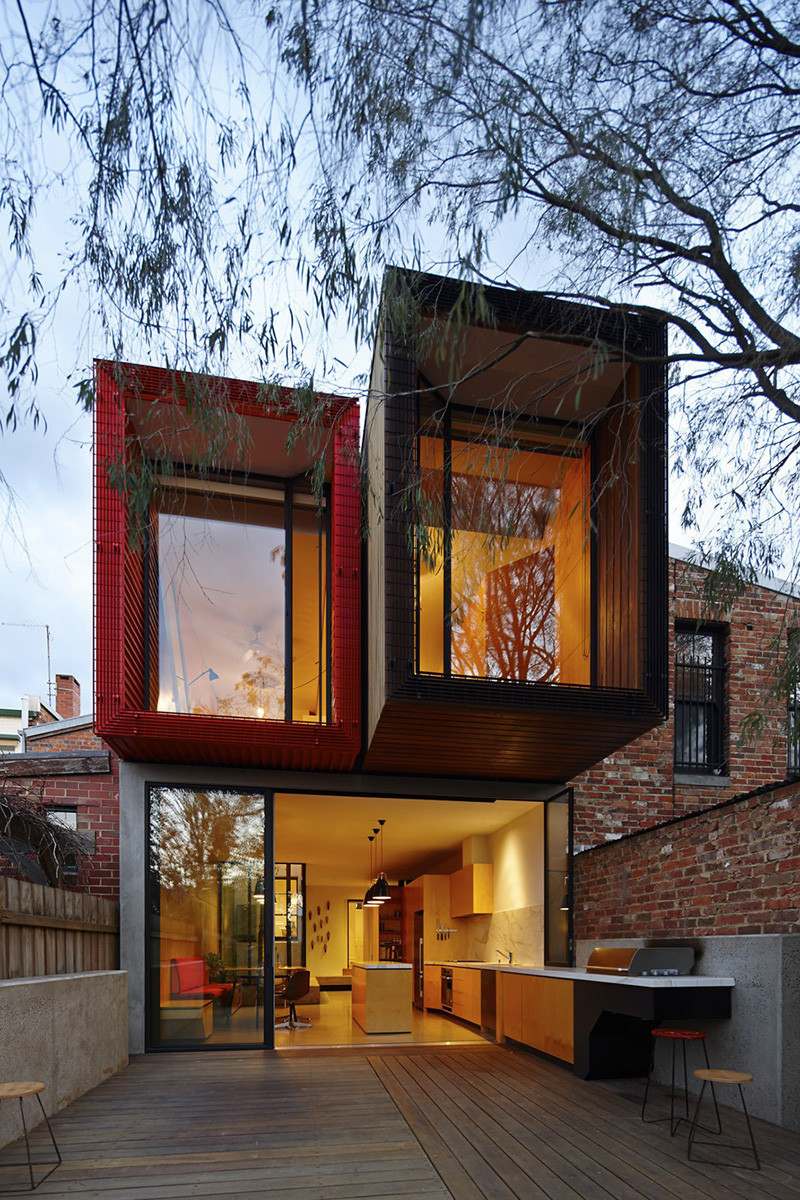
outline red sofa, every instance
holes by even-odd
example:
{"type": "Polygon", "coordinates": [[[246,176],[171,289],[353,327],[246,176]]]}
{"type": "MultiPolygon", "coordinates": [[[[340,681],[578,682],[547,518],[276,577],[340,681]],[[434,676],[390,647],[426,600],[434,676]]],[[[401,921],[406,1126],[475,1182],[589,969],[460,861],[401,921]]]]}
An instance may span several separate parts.
{"type": "Polygon", "coordinates": [[[182,1000],[197,999],[212,1000],[227,1012],[227,1016],[241,1006],[241,989],[239,983],[211,983],[206,980],[206,964],[202,958],[171,958],[170,963],[170,991],[172,1000],[182,1000]]]}

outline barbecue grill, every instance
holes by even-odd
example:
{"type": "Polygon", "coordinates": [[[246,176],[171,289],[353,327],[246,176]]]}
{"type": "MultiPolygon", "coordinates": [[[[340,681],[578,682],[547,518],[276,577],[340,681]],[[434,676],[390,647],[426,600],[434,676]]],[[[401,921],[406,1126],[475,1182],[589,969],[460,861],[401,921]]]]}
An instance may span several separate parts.
{"type": "Polygon", "coordinates": [[[618,976],[659,977],[689,975],[694,964],[695,952],[691,947],[663,946],[665,947],[628,948],[596,947],[590,955],[586,968],[588,973],[618,976]]]}

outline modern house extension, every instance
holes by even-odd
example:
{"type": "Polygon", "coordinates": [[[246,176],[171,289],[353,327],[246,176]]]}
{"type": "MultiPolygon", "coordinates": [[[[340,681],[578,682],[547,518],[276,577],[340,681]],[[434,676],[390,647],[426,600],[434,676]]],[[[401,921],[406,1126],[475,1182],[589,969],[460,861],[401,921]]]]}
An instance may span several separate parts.
{"type": "Polygon", "coordinates": [[[664,719],[667,704],[665,430],[664,329],[629,312],[610,312],[497,288],[474,289],[466,298],[452,279],[409,277],[419,308],[414,338],[397,331],[387,309],[375,349],[364,440],[368,480],[368,697],[365,769],[391,770],[412,746],[417,771],[563,782],[664,719]]]}
{"type": "MultiPolygon", "coordinates": [[[[402,276],[414,322],[401,321],[388,293],[380,319],[359,465],[356,401],[334,396],[300,397],[259,385],[106,362],[96,364],[96,729],[120,757],[122,966],[129,972],[132,1049],[339,1044],[389,1036],[413,1040],[479,1039],[482,1029],[536,1046],[512,1020],[520,969],[572,993],[572,977],[540,975],[571,965],[571,797],[566,781],[665,719],[667,699],[664,328],[624,309],[614,312],[429,277],[402,276]],[[298,1000],[311,1028],[275,1028],[276,982],[294,967],[308,970],[308,991],[298,1000]],[[446,980],[440,963],[469,959],[477,975],[446,980]],[[390,894],[378,908],[365,893],[374,879],[390,894]]],[[[546,1043],[572,1062],[572,1033],[546,1043]]]]}

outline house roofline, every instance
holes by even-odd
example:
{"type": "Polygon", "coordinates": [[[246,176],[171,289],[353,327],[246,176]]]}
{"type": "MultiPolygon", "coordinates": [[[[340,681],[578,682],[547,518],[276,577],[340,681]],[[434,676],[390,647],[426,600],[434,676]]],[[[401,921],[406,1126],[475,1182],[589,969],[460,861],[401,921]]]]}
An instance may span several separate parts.
{"type": "MultiPolygon", "coordinates": [[[[669,557],[699,569],[709,571],[713,569],[714,560],[708,557],[704,557],[698,549],[685,547],[675,543],[669,542],[668,547],[669,557]]],[[[755,585],[789,597],[800,598],[800,586],[789,581],[757,572],[755,585]]]]}
{"type": "Polygon", "coordinates": [[[57,733],[64,733],[83,728],[93,726],[93,715],[92,713],[69,718],[60,718],[56,720],[28,727],[20,731],[25,741],[47,736],[57,733]]]}

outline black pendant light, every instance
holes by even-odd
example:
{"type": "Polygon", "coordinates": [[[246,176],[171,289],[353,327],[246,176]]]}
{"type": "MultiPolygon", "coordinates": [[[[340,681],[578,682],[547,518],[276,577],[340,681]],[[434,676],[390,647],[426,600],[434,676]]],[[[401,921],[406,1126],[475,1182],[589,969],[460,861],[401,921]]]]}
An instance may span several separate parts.
{"type": "Polygon", "coordinates": [[[382,903],[391,898],[391,894],[385,874],[383,870],[383,827],[385,824],[385,819],[379,819],[379,826],[381,834],[381,870],[375,885],[374,897],[382,903]]]}
{"type": "MultiPolygon", "coordinates": [[[[364,907],[376,907],[380,904],[380,900],[373,899],[375,884],[371,882],[364,896],[364,907]]],[[[369,875],[370,881],[372,878],[372,844],[376,835],[372,834],[367,837],[370,844],[370,854],[369,875]]]]}

